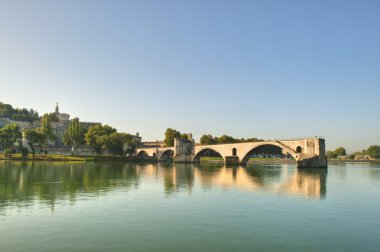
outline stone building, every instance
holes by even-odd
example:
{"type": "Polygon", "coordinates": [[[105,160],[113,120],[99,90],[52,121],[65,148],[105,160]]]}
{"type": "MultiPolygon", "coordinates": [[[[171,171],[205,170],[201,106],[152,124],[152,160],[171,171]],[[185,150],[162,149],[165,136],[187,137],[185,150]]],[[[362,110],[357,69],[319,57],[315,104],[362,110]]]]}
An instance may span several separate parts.
{"type": "MultiPolygon", "coordinates": [[[[57,104],[54,113],[57,119],[57,121],[55,121],[51,122],[51,128],[52,126],[53,133],[56,137],[56,141],[54,142],[50,142],[50,146],[63,146],[63,136],[65,131],[68,127],[71,121],[70,118],[70,114],[60,112],[59,109],[58,102],[57,104]]],[[[101,123],[99,122],[80,122],[84,128],[88,129],[90,127],[96,125],[101,125],[101,123]]],[[[33,124],[33,128],[36,128],[41,127],[41,121],[34,121],[33,124]]]]}
{"type": "MultiPolygon", "coordinates": [[[[49,152],[52,153],[71,154],[71,146],[64,146],[63,139],[64,133],[68,127],[71,121],[70,114],[60,112],[59,107],[57,103],[54,113],[57,120],[51,122],[53,133],[56,137],[56,141],[49,141],[49,152]]],[[[32,123],[23,121],[19,121],[13,120],[9,118],[0,118],[0,128],[6,125],[15,123],[18,124],[22,132],[24,133],[26,129],[30,129],[37,128],[41,127],[41,120],[35,121],[32,123]]],[[[77,155],[90,155],[95,154],[91,148],[87,146],[82,146],[81,148],[77,147],[77,155]]],[[[86,129],[96,125],[101,125],[101,122],[84,122],[80,121],[80,124],[86,129]]],[[[136,141],[141,142],[141,137],[138,132],[136,135],[132,135],[136,141]]],[[[24,146],[27,146],[27,142],[24,138],[22,142],[24,146]]]]}

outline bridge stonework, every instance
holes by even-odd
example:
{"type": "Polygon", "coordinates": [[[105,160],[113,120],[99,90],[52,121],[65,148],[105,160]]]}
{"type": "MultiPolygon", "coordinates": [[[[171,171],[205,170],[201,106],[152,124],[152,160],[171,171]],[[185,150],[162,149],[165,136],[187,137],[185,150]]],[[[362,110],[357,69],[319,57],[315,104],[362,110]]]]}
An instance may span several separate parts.
{"type": "Polygon", "coordinates": [[[227,144],[205,145],[194,145],[194,143],[190,141],[181,139],[175,139],[174,147],[160,148],[143,148],[137,149],[137,156],[144,152],[149,156],[153,157],[157,157],[157,161],[161,161],[165,153],[172,152],[173,162],[181,162],[192,163],[200,162],[201,155],[207,150],[211,150],[220,154],[226,163],[247,164],[253,150],[261,146],[268,145],[272,145],[280,147],[286,155],[288,152],[297,162],[297,166],[300,168],[309,168],[313,167],[320,168],[327,168],[327,160],[325,154],[325,140],[321,138],[305,138],[305,139],[273,141],[252,142],[227,144]]]}

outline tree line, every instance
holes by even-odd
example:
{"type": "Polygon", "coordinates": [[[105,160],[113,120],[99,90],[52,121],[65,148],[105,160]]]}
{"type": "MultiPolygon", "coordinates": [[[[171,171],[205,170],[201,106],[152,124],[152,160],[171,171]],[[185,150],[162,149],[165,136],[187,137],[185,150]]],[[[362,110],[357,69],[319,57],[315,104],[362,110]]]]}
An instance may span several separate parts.
{"type": "MultiPolygon", "coordinates": [[[[107,125],[102,125],[98,124],[88,128],[84,127],[80,122],[78,118],[73,118],[64,133],[63,140],[64,145],[71,146],[71,152],[73,156],[76,147],[86,145],[90,146],[96,153],[97,156],[101,156],[105,150],[109,150],[114,155],[118,155],[133,154],[140,143],[131,134],[118,132],[115,128],[107,125]]],[[[48,153],[48,147],[49,141],[56,141],[56,137],[54,134],[51,123],[54,118],[49,114],[44,114],[41,120],[41,126],[38,128],[25,130],[24,135],[31,150],[34,159],[37,148],[43,153],[48,153]]],[[[10,156],[14,151],[14,143],[19,143],[18,145],[23,156],[27,156],[29,151],[27,148],[23,147],[21,143],[22,135],[21,130],[17,123],[7,125],[0,129],[0,147],[3,149],[6,156],[10,156]]]]}
{"type": "MultiPolygon", "coordinates": [[[[355,152],[349,155],[351,159],[354,159],[356,155],[357,156],[364,155],[368,155],[373,158],[379,159],[380,157],[380,146],[376,145],[371,145],[373,146],[368,147],[368,149],[363,149],[365,150],[355,152]]],[[[326,154],[329,159],[333,159],[338,157],[339,156],[346,156],[347,154],[346,150],[344,147],[340,147],[336,149],[331,151],[327,151],[327,153],[326,154]]]]}
{"type": "Polygon", "coordinates": [[[242,138],[235,138],[231,136],[225,135],[223,135],[219,137],[214,137],[210,134],[204,134],[200,139],[200,143],[203,145],[222,144],[235,143],[254,142],[264,141],[263,139],[255,138],[256,137],[250,138],[246,138],[248,139],[242,138]]]}
{"type": "MultiPolygon", "coordinates": [[[[263,139],[255,138],[247,138],[249,139],[241,138],[235,138],[231,136],[225,135],[223,135],[219,137],[214,137],[210,134],[205,134],[200,138],[200,142],[202,145],[223,144],[234,143],[253,142],[264,141],[263,139]]],[[[181,133],[181,132],[171,128],[167,128],[165,132],[165,139],[164,141],[166,146],[170,147],[174,145],[174,139],[177,138],[188,139],[188,134],[186,133],[181,133]]]]}
{"type": "Polygon", "coordinates": [[[32,122],[40,119],[38,112],[31,109],[29,110],[25,108],[21,109],[17,108],[13,108],[12,105],[3,103],[4,102],[0,102],[0,118],[8,118],[13,120],[20,121],[32,122]]]}

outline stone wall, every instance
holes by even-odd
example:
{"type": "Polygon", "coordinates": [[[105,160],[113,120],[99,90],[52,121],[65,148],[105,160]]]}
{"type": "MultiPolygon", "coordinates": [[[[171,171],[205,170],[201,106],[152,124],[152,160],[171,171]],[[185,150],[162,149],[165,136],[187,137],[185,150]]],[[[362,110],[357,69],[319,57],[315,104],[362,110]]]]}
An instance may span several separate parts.
{"type": "Polygon", "coordinates": [[[174,154],[174,161],[177,162],[192,162],[194,155],[194,142],[190,140],[180,138],[176,138],[174,141],[174,149],[175,147],[174,154]]]}
{"type": "MultiPolygon", "coordinates": [[[[54,154],[67,155],[71,155],[71,146],[51,146],[49,147],[48,148],[48,154],[54,154]]],[[[73,154],[76,156],[96,156],[96,152],[90,147],[88,146],[79,146],[81,147],[76,147],[73,154]]],[[[110,156],[111,154],[107,150],[103,152],[104,157],[105,156],[110,156]]],[[[38,149],[36,149],[36,152],[38,153],[41,151],[38,149]]]]}
{"type": "Polygon", "coordinates": [[[6,126],[6,125],[15,123],[19,125],[18,126],[22,129],[28,129],[33,128],[33,124],[29,122],[21,121],[16,121],[9,118],[0,118],[0,128],[6,126]]]}

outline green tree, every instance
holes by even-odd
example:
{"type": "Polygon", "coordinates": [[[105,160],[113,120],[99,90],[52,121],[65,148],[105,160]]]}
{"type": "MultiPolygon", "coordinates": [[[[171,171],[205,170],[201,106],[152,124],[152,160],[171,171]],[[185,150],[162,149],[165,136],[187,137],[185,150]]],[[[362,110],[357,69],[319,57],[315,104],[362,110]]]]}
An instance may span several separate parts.
{"type": "Polygon", "coordinates": [[[55,141],[56,139],[55,134],[54,136],[53,130],[51,124],[51,117],[48,115],[50,114],[44,114],[41,120],[41,125],[40,129],[39,129],[43,136],[43,149],[46,154],[47,152],[48,141],[55,141]]]}
{"type": "Polygon", "coordinates": [[[39,131],[34,129],[27,129],[25,133],[25,137],[27,140],[28,144],[30,147],[32,151],[33,159],[35,156],[36,151],[35,149],[38,145],[40,148],[43,144],[44,138],[43,134],[39,131]]]}
{"type": "Polygon", "coordinates": [[[131,154],[135,152],[135,150],[139,144],[139,142],[135,140],[131,134],[114,132],[114,133],[104,137],[104,149],[108,149],[113,155],[122,155],[127,154],[125,153],[131,154]]]}
{"type": "Polygon", "coordinates": [[[222,135],[221,137],[217,137],[216,140],[217,143],[220,144],[234,143],[238,141],[237,140],[230,136],[226,135],[222,135]]]}
{"type": "Polygon", "coordinates": [[[133,135],[126,133],[120,133],[123,134],[124,145],[123,146],[123,154],[127,154],[131,155],[135,153],[136,148],[140,146],[141,143],[137,140],[135,138],[133,135]]]}
{"type": "Polygon", "coordinates": [[[106,148],[106,143],[105,145],[106,137],[117,131],[113,128],[107,125],[101,126],[103,125],[96,125],[91,127],[90,127],[86,134],[85,133],[85,138],[86,144],[92,147],[98,156],[102,156],[101,155],[106,148]]]}
{"type": "Polygon", "coordinates": [[[186,139],[187,141],[188,137],[188,134],[186,133],[182,133],[181,136],[182,139],[186,139]]]}
{"type": "Polygon", "coordinates": [[[32,109],[30,110],[25,109],[13,108],[11,105],[0,102],[0,118],[10,118],[14,120],[32,122],[39,119],[38,113],[32,109]]]}
{"type": "Polygon", "coordinates": [[[333,151],[327,151],[326,156],[327,154],[328,159],[333,159],[337,157],[336,153],[333,151]]]}
{"type": "Polygon", "coordinates": [[[169,147],[174,146],[174,139],[177,138],[181,138],[181,133],[178,131],[174,129],[168,128],[167,129],[165,133],[165,141],[166,147],[167,145],[169,147]]]}
{"type": "Polygon", "coordinates": [[[75,148],[79,145],[83,144],[84,142],[85,129],[84,128],[80,123],[78,118],[74,118],[70,123],[66,130],[65,131],[63,137],[63,143],[66,145],[70,145],[72,146],[71,153],[73,155],[75,148]]]}
{"type": "Polygon", "coordinates": [[[200,139],[200,143],[203,145],[207,145],[216,144],[216,141],[211,134],[209,134],[205,135],[207,134],[203,135],[202,136],[200,139]]]}
{"type": "Polygon", "coordinates": [[[380,158],[380,146],[374,145],[372,146],[370,146],[367,151],[368,155],[369,155],[373,158],[380,158]]]}
{"type": "Polygon", "coordinates": [[[20,140],[21,140],[22,135],[19,128],[18,124],[14,123],[15,124],[10,124],[0,129],[0,145],[4,150],[6,154],[6,156],[8,155],[10,156],[13,150],[14,143],[15,143],[20,140]]]}
{"type": "Polygon", "coordinates": [[[345,148],[341,147],[338,148],[334,151],[337,156],[345,156],[346,155],[346,151],[345,148]]]}
{"type": "Polygon", "coordinates": [[[124,144],[126,144],[127,139],[127,135],[128,134],[115,132],[111,134],[104,137],[103,147],[104,149],[108,149],[113,155],[123,155],[124,153],[124,144]]]}

